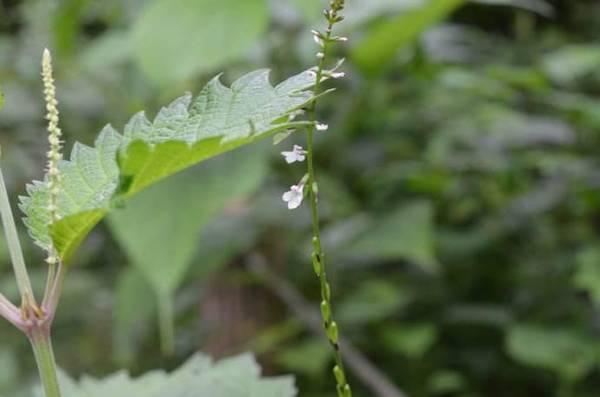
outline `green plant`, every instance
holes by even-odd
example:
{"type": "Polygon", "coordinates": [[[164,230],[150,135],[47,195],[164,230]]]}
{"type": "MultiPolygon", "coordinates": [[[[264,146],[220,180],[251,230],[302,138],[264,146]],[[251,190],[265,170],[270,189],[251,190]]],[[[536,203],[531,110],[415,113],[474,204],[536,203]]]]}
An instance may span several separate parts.
{"type": "MultiPolygon", "coordinates": [[[[59,115],[50,52],[44,50],[42,68],[49,134],[48,160],[45,179],[27,186],[28,196],[20,198],[20,207],[27,216],[24,221],[35,243],[45,250],[48,274],[42,301],[36,298],[23,256],[4,180],[0,170],[0,212],[21,300],[19,308],[0,294],[0,314],[27,335],[32,346],[46,397],[61,397],[59,378],[51,340],[52,326],[60,300],[70,258],[88,233],[108,212],[147,187],[190,166],[277,133],[284,133],[275,138],[279,142],[297,128],[307,128],[308,145],[306,152],[296,150],[287,154],[292,157],[307,155],[308,173],[296,190],[302,194],[304,185],[308,184],[314,235],[313,264],[319,278],[322,296],[321,309],[327,335],[335,351],[336,365],[334,369],[339,397],[351,396],[340,352],[338,326],[333,319],[330,288],[327,280],[321,245],[317,204],[318,191],[313,161],[313,137],[315,130],[326,130],[326,125],[316,122],[316,100],[321,94],[321,85],[324,80],[340,77],[344,74],[324,67],[331,43],[346,40],[332,35],[332,27],[344,18],[338,13],[344,8],[344,1],[334,0],[325,15],[329,24],[325,33],[314,32],[315,39],[323,49],[318,53],[319,65],[295,76],[274,87],[269,82],[269,71],[261,70],[246,75],[234,82],[230,88],[223,86],[218,76],[208,84],[195,99],[188,93],[161,110],[151,123],[142,112],[131,118],[122,135],[107,125],[99,135],[93,148],[75,143],[69,160],[63,160],[59,115]],[[295,121],[306,107],[310,113],[307,121],[295,121]]],[[[297,207],[303,197],[283,195],[291,208],[297,207]]],[[[172,338],[168,323],[164,328],[164,344],[169,351],[172,338]]],[[[276,396],[290,395],[276,383],[268,389],[276,396]]],[[[262,384],[250,393],[264,396],[268,388],[262,384]]],[[[76,386],[68,386],[67,396],[80,392],[76,386]]],[[[184,368],[172,376],[190,377],[184,368]]],[[[159,295],[168,297],[171,289],[163,290],[158,286],[159,295]]],[[[146,389],[149,379],[145,378],[139,381],[146,389]]],[[[157,395],[170,388],[162,384],[157,395]]]]}

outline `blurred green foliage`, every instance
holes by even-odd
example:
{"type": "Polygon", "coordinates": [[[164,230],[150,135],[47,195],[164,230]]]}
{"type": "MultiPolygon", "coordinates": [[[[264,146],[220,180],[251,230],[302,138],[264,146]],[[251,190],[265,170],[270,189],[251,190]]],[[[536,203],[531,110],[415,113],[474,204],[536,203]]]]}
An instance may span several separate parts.
{"type": "MultiPolygon", "coordinates": [[[[318,137],[318,165],[326,244],[343,333],[409,396],[512,397],[595,397],[600,386],[600,245],[598,225],[600,202],[598,152],[600,148],[599,4],[593,0],[452,1],[350,0],[344,32],[351,40],[337,55],[349,57],[344,67],[349,77],[338,84],[338,92],[325,99],[322,116],[332,128],[318,137]]],[[[171,278],[176,322],[176,356],[166,360],[159,354],[153,291],[128,245],[144,243],[142,236],[127,243],[113,223],[95,230],[76,256],[55,332],[57,356],[69,374],[105,375],[125,364],[136,374],[157,367],[175,368],[197,349],[219,356],[253,348],[269,373],[295,373],[302,396],[330,396],[327,348],[288,310],[274,291],[248,270],[254,261],[263,260],[271,271],[289,279],[311,301],[317,296],[308,255],[310,245],[307,207],[289,213],[279,197],[302,176],[298,169],[285,166],[278,151],[302,140],[299,134],[276,148],[256,148],[266,168],[252,184],[228,161],[204,164],[189,174],[220,186],[214,197],[202,194],[202,184],[190,188],[198,202],[166,203],[142,195],[138,198],[179,218],[178,205],[212,215],[189,220],[188,253],[174,268],[151,266],[162,283],[171,278]]],[[[0,3],[0,82],[6,98],[0,121],[3,166],[14,197],[24,193],[24,184],[42,175],[45,146],[39,60],[44,45],[56,50],[58,90],[68,147],[75,140],[90,144],[105,121],[119,127],[139,109],[154,110],[185,90],[196,90],[221,70],[227,82],[256,67],[272,67],[274,82],[315,63],[309,29],[318,25],[322,1],[161,1],[5,0],[0,3]]],[[[35,379],[27,343],[7,325],[0,325],[0,391],[15,396],[17,382],[35,379]]],[[[30,244],[24,244],[37,280],[43,284],[42,255],[30,244]]],[[[0,248],[3,291],[15,290],[6,256],[0,248]]],[[[357,396],[373,395],[353,376],[357,396]]]]}

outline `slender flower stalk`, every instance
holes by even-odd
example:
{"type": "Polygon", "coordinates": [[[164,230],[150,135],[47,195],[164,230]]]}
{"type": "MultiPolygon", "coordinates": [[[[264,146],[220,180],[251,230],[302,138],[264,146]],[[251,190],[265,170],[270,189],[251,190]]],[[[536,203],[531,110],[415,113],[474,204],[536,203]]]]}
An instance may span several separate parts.
{"type": "MultiPolygon", "coordinates": [[[[312,123],[307,130],[307,147],[306,151],[308,172],[307,187],[310,204],[313,235],[312,241],[313,245],[312,259],[314,270],[320,282],[321,298],[320,306],[324,326],[327,337],[333,349],[335,360],[333,371],[337,386],[338,397],[352,397],[352,391],[347,379],[339,343],[339,328],[334,319],[331,301],[331,291],[327,276],[325,261],[321,243],[318,206],[318,186],[315,173],[314,158],[314,137],[315,131],[324,131],[328,129],[328,125],[317,122],[316,109],[316,100],[308,108],[308,116],[312,123]]],[[[319,61],[315,73],[316,82],[314,90],[317,97],[321,91],[321,84],[324,79],[329,77],[336,78],[343,77],[343,74],[338,73],[334,75],[325,69],[331,44],[340,41],[346,41],[345,38],[333,36],[333,26],[342,21],[343,17],[340,13],[344,8],[344,0],[331,0],[330,9],[323,11],[328,24],[325,33],[313,31],[314,40],[321,48],[317,55],[319,61]]]]}

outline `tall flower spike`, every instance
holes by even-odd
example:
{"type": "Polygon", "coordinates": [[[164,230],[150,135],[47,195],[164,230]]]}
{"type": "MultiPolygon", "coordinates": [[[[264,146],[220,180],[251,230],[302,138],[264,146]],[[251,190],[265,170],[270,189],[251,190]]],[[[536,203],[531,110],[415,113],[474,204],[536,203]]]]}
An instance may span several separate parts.
{"type": "MultiPolygon", "coordinates": [[[[47,114],[48,126],[49,139],[50,148],[47,154],[48,159],[47,166],[48,179],[47,179],[49,195],[48,210],[50,217],[50,222],[53,223],[59,220],[60,216],[58,212],[58,196],[60,192],[61,175],[58,166],[62,158],[61,149],[61,139],[62,134],[61,130],[58,126],[59,120],[58,102],[56,98],[56,89],[54,83],[51,55],[48,49],[45,49],[43,54],[42,67],[42,74],[47,114]]],[[[51,247],[47,261],[51,265],[59,261],[55,250],[51,247]]]]}
{"type": "MultiPolygon", "coordinates": [[[[352,397],[352,390],[345,372],[343,357],[339,341],[339,328],[334,318],[331,296],[331,291],[321,241],[320,222],[318,204],[318,185],[315,174],[314,155],[314,131],[324,131],[328,129],[327,124],[317,122],[316,101],[313,101],[308,110],[309,120],[314,124],[307,129],[307,147],[306,152],[307,165],[306,188],[310,206],[311,220],[313,232],[313,241],[312,263],[318,278],[321,292],[321,300],[320,305],[323,323],[326,335],[332,347],[335,363],[333,370],[338,397],[352,397]]],[[[347,40],[333,35],[333,26],[345,19],[340,13],[344,8],[345,0],[330,0],[330,9],[324,10],[324,15],[328,23],[324,35],[314,30],[313,35],[320,47],[317,56],[319,61],[315,71],[315,82],[314,91],[317,96],[322,92],[321,85],[323,77],[336,78],[344,77],[343,72],[336,72],[342,61],[338,62],[335,68],[331,70],[325,69],[331,45],[338,42],[347,40]]],[[[304,184],[292,186],[290,191],[285,193],[283,199],[287,202],[290,209],[298,207],[304,195],[304,184]]]]}

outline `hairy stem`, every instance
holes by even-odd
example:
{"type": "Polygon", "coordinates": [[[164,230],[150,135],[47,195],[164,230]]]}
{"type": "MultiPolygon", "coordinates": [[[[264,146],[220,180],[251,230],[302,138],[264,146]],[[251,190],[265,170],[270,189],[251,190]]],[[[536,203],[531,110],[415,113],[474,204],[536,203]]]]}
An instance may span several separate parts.
{"type": "Polygon", "coordinates": [[[17,283],[23,302],[35,303],[32,285],[26,267],[19,239],[17,230],[12,211],[3,175],[0,168],[0,213],[2,220],[5,235],[17,283]]]}
{"type": "MultiPolygon", "coordinates": [[[[319,280],[321,296],[321,313],[326,334],[332,347],[335,360],[335,365],[333,372],[336,380],[338,397],[348,397],[352,395],[351,388],[348,383],[339,343],[339,330],[334,318],[331,300],[331,293],[321,240],[318,203],[318,187],[314,163],[314,134],[317,123],[316,108],[318,102],[314,101],[308,110],[309,118],[313,123],[307,130],[307,158],[308,178],[307,183],[310,202],[313,236],[312,240],[313,246],[312,260],[315,272],[319,280]]],[[[340,21],[336,12],[343,8],[343,1],[332,1],[332,9],[326,12],[328,24],[326,32],[322,37],[322,52],[318,54],[319,62],[316,72],[315,95],[319,95],[321,88],[321,82],[324,76],[326,62],[332,40],[332,32],[334,24],[340,21]]]]}
{"type": "Polygon", "coordinates": [[[61,397],[60,389],[57,376],[57,370],[49,329],[49,327],[43,325],[39,327],[36,327],[30,332],[29,337],[34,353],[41,380],[46,397],[61,397]]]}

